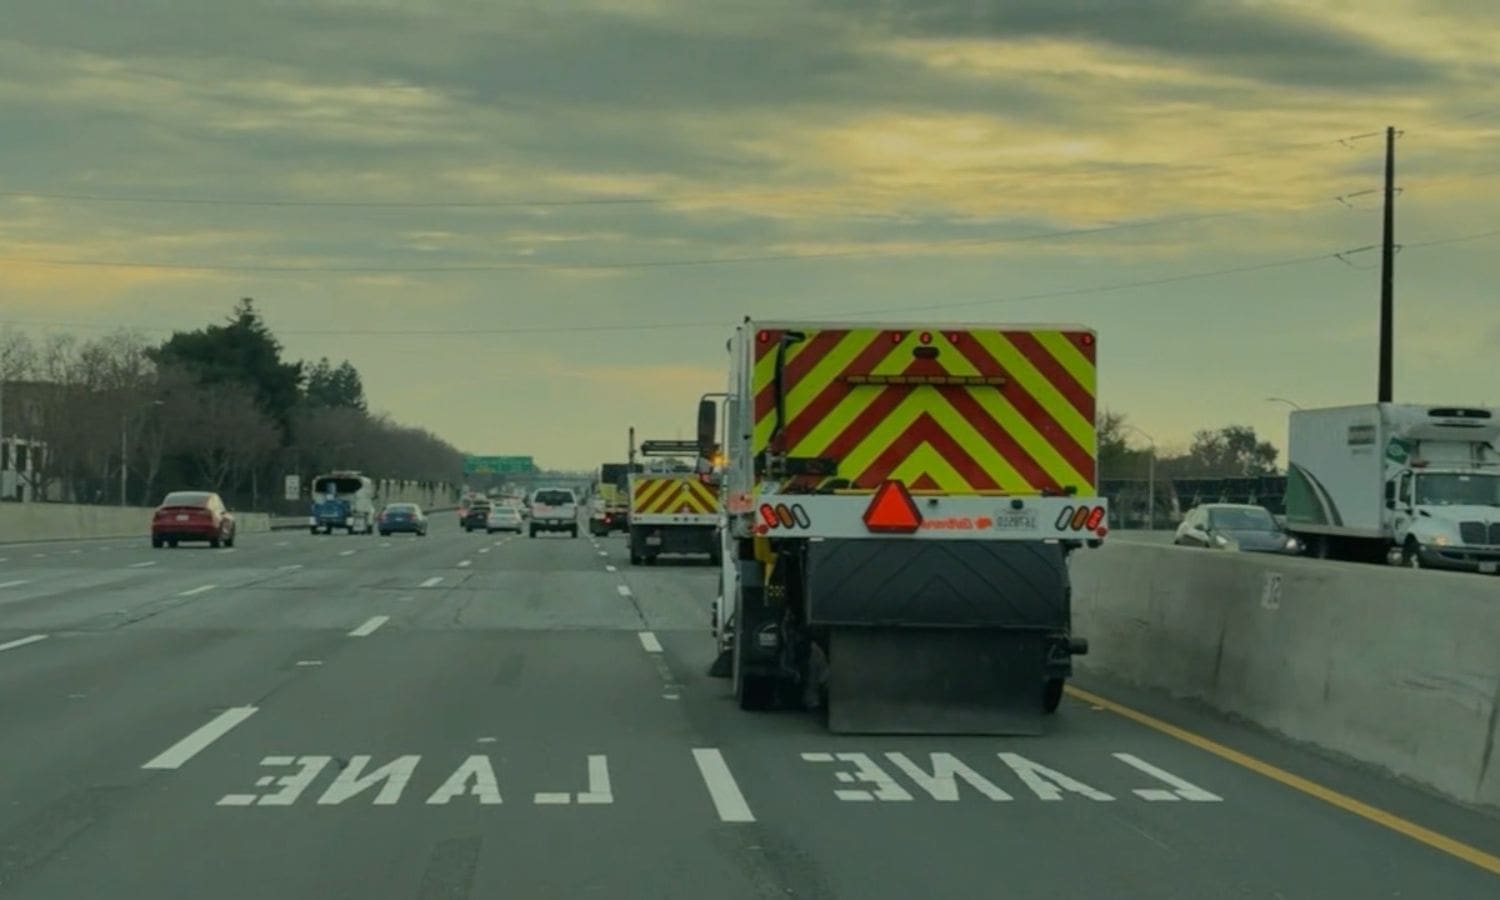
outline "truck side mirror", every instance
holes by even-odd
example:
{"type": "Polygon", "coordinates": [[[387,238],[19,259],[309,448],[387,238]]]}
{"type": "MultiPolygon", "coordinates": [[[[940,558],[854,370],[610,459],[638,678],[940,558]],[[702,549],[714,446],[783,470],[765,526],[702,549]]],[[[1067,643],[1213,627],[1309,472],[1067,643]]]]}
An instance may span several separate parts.
{"type": "Polygon", "coordinates": [[[704,399],[699,402],[697,421],[697,444],[700,457],[709,457],[714,449],[717,433],[717,407],[712,399],[704,399]]]}

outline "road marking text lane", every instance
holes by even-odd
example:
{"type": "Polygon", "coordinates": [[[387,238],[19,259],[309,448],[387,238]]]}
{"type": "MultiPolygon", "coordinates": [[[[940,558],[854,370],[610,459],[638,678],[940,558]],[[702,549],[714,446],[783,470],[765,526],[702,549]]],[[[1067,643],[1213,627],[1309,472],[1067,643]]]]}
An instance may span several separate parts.
{"type": "Polygon", "coordinates": [[[714,748],[699,748],[692,751],[698,769],[721,821],[733,823],[746,823],[756,821],[746,800],[720,751],[714,748]]]}
{"type": "Polygon", "coordinates": [[[242,706],[229,708],[142,766],[143,769],[162,770],[174,770],[179,768],[193,757],[255,713],[258,707],[242,706]]]}
{"type": "Polygon", "coordinates": [[[365,637],[371,634],[379,628],[389,620],[389,616],[379,615],[372,617],[350,632],[348,636],[355,637],[365,637]]]}

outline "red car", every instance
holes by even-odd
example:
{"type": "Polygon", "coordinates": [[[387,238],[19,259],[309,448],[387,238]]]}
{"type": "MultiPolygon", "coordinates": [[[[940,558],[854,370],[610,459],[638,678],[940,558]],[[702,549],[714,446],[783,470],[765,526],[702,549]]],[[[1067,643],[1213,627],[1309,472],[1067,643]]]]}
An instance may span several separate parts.
{"type": "Polygon", "coordinates": [[[213,548],[234,546],[235,536],[235,521],[216,492],[182,491],[169,493],[162,503],[155,511],[151,527],[151,543],[154,548],[161,548],[164,544],[175,548],[180,541],[205,541],[213,548]]]}

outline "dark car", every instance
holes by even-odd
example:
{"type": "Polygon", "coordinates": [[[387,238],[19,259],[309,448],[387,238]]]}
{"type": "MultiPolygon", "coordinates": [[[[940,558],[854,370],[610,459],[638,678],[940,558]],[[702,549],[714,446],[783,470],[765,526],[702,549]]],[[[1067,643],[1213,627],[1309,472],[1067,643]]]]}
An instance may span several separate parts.
{"type": "Polygon", "coordinates": [[[462,526],[467,533],[477,530],[482,531],[486,530],[493,504],[488,499],[474,498],[469,504],[461,520],[462,526]]]}
{"type": "Polygon", "coordinates": [[[182,541],[205,541],[213,548],[234,546],[236,526],[234,519],[217,493],[204,491],[180,491],[169,493],[155,510],[151,526],[151,543],[154,548],[160,548],[164,545],[175,547],[182,541]]]}
{"type": "Polygon", "coordinates": [[[381,536],[388,536],[394,533],[412,533],[422,537],[428,534],[428,519],[419,505],[412,503],[391,503],[384,508],[377,518],[377,527],[381,536]]]}
{"type": "Polygon", "coordinates": [[[1298,553],[1302,550],[1299,540],[1284,531],[1270,512],[1263,507],[1246,504],[1215,503],[1201,505],[1190,511],[1179,526],[1174,541],[1176,545],[1223,550],[1237,550],[1245,552],[1298,553]]]}

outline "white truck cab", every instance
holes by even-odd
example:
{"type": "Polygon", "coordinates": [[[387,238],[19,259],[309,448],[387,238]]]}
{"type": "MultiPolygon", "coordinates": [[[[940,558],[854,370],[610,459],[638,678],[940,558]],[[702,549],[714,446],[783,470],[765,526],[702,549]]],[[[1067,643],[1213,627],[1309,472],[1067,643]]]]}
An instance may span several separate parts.
{"type": "Polygon", "coordinates": [[[1318,556],[1396,562],[1415,568],[1441,568],[1492,574],[1500,571],[1500,409],[1402,404],[1366,405],[1293,412],[1290,421],[1287,527],[1318,556]]]}

